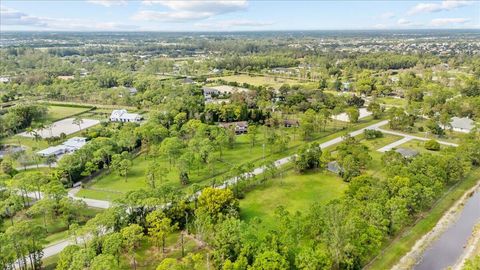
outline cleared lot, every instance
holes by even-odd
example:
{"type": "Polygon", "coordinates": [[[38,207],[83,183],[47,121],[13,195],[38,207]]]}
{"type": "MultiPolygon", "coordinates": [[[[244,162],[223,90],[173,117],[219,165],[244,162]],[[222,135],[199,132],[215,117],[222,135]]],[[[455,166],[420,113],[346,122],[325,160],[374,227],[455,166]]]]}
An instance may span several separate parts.
{"type": "MultiPolygon", "coordinates": [[[[95,125],[99,124],[100,122],[99,120],[89,119],[83,119],[79,125],[73,123],[75,118],[68,118],[63,120],[53,123],[51,127],[42,129],[36,129],[35,132],[43,138],[47,138],[56,136],[60,136],[61,132],[67,135],[77,132],[95,125]]],[[[21,132],[23,133],[18,134],[25,137],[34,137],[34,133],[21,132]]]]}
{"type": "MultiPolygon", "coordinates": [[[[337,115],[332,116],[333,119],[340,121],[346,122],[350,122],[350,120],[347,114],[346,113],[342,113],[337,115]]],[[[362,119],[371,115],[372,115],[372,113],[367,111],[367,109],[365,108],[360,108],[359,111],[359,119],[362,119]]]]}

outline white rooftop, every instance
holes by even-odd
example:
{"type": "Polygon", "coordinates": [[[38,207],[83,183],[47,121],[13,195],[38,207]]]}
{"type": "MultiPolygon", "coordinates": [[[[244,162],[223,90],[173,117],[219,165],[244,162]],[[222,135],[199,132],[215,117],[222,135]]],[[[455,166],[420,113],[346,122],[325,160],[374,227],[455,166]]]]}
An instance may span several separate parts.
{"type": "Polygon", "coordinates": [[[134,120],[138,120],[142,117],[141,116],[140,114],[132,113],[128,113],[127,110],[123,109],[119,109],[121,110],[113,110],[110,117],[112,119],[119,119],[134,120]]]}

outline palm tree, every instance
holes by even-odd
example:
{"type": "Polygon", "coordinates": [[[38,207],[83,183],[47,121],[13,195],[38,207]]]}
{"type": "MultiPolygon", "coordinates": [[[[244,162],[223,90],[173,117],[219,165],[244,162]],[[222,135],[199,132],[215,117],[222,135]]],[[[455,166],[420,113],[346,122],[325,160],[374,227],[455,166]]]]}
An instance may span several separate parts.
{"type": "Polygon", "coordinates": [[[83,119],[79,117],[78,117],[74,118],[74,119],[72,123],[76,125],[78,125],[80,131],[81,129],[81,124],[83,123],[83,119]]]}

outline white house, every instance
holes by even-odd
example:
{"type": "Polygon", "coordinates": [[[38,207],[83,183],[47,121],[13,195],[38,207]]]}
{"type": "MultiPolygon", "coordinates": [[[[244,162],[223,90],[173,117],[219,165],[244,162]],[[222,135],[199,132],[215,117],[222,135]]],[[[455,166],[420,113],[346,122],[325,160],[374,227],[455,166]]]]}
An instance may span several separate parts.
{"type": "Polygon", "coordinates": [[[123,109],[119,110],[116,110],[112,111],[110,118],[110,121],[115,122],[140,122],[143,118],[140,114],[130,113],[127,112],[127,110],[123,109]]]}
{"type": "Polygon", "coordinates": [[[55,146],[49,147],[40,151],[37,152],[37,154],[44,157],[53,156],[57,156],[73,152],[83,147],[86,143],[86,138],[80,137],[74,137],[69,139],[62,144],[55,146]]]}
{"type": "MultiPolygon", "coordinates": [[[[467,117],[460,118],[458,117],[452,117],[450,124],[452,130],[455,131],[465,133],[469,133],[475,126],[475,122],[469,118],[467,117]]],[[[451,128],[450,127],[442,126],[442,128],[447,129],[451,128]]]]}

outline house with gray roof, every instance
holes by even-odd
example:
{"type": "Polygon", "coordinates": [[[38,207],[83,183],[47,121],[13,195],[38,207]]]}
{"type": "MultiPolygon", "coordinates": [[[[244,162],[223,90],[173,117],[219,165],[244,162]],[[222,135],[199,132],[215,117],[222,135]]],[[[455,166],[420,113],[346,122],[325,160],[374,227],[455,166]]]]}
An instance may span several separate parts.
{"type": "Polygon", "coordinates": [[[337,161],[330,161],[332,162],[328,162],[327,166],[327,170],[333,173],[340,175],[342,173],[343,169],[339,164],[337,161]]]}
{"type": "Polygon", "coordinates": [[[395,152],[400,153],[403,157],[408,159],[416,156],[420,153],[417,151],[412,149],[404,148],[397,148],[395,151],[395,152]]]}
{"type": "Polygon", "coordinates": [[[467,117],[461,117],[463,118],[456,117],[452,117],[449,128],[448,126],[442,126],[442,128],[446,129],[450,129],[450,128],[454,131],[465,133],[469,133],[475,126],[475,122],[474,121],[467,117]]]}

